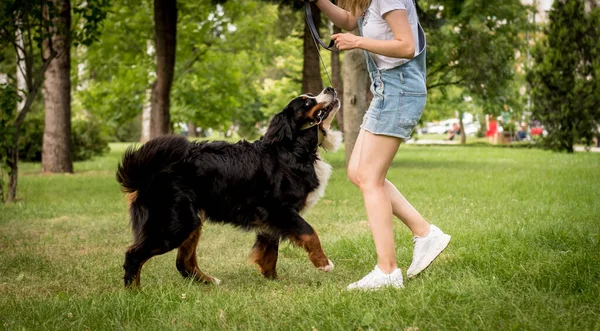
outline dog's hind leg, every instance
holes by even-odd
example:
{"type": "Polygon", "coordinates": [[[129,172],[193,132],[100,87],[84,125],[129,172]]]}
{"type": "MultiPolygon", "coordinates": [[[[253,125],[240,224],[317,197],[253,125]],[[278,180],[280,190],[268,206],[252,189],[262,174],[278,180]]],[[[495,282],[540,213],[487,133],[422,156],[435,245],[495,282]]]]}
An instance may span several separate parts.
{"type": "Polygon", "coordinates": [[[169,251],[170,249],[166,247],[160,247],[151,243],[150,241],[145,241],[140,243],[136,243],[129,247],[125,255],[125,261],[123,267],[125,271],[124,280],[125,287],[129,288],[133,286],[138,287],[140,286],[140,275],[143,264],[153,256],[163,254],[169,251]]]}
{"type": "Polygon", "coordinates": [[[310,260],[314,266],[323,271],[329,272],[329,271],[333,270],[334,266],[332,262],[327,258],[322,248],[321,243],[317,234],[311,226],[301,216],[294,212],[289,212],[287,218],[287,222],[289,222],[282,233],[296,245],[304,248],[307,253],[310,260]]]}
{"type": "Polygon", "coordinates": [[[271,279],[277,278],[276,265],[278,256],[279,238],[269,234],[259,233],[258,232],[256,240],[251,252],[250,257],[251,262],[258,264],[260,273],[265,277],[271,279]]]}
{"type": "Polygon", "coordinates": [[[190,235],[182,244],[179,248],[178,251],[176,263],[176,267],[182,276],[188,278],[192,278],[199,282],[208,284],[213,283],[218,285],[221,281],[204,273],[198,268],[197,261],[196,250],[201,234],[201,226],[200,226],[190,234],[190,235]]]}

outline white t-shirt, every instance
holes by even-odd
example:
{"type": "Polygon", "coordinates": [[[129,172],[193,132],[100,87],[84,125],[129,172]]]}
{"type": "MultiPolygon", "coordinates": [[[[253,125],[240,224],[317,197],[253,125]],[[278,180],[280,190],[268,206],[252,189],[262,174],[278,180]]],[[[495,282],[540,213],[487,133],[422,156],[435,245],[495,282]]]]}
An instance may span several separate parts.
{"type": "MultiPolygon", "coordinates": [[[[362,28],[364,37],[380,40],[394,40],[394,35],[391,29],[383,17],[387,13],[393,10],[406,10],[411,27],[415,44],[415,57],[420,49],[418,34],[418,18],[415,5],[412,0],[372,0],[370,5],[365,13],[363,17],[363,24],[362,28]]],[[[408,59],[389,57],[371,53],[379,69],[387,69],[395,67],[408,61],[408,59]]]]}

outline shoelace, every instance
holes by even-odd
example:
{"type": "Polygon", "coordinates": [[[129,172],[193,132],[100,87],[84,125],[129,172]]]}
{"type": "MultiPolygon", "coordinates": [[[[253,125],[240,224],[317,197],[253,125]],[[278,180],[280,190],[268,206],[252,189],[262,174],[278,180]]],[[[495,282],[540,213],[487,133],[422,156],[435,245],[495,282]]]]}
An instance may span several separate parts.
{"type": "Polygon", "coordinates": [[[374,276],[374,275],[376,272],[376,270],[372,270],[372,271],[360,280],[357,285],[362,286],[363,286],[369,282],[374,276]]]}
{"type": "Polygon", "coordinates": [[[421,242],[420,238],[416,236],[414,236],[413,239],[413,245],[414,243],[413,252],[413,262],[416,255],[420,248],[421,242]]]}

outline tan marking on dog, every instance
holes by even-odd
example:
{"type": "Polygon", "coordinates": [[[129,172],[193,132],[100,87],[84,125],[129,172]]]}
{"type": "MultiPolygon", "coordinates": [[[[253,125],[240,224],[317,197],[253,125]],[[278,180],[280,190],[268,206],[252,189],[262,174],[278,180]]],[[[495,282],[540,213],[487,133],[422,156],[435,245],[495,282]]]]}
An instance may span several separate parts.
{"type": "Polygon", "coordinates": [[[322,103],[318,103],[314,106],[308,111],[306,117],[309,118],[314,119],[314,114],[318,111],[326,106],[328,104],[325,102],[320,102],[322,103]]]}
{"type": "Polygon", "coordinates": [[[199,209],[198,216],[202,223],[204,223],[207,219],[207,214],[205,210],[203,209],[201,209],[200,211],[199,209]]]}
{"type": "Polygon", "coordinates": [[[130,206],[134,203],[138,196],[138,192],[136,191],[127,193],[126,194],[125,196],[128,203],[128,206],[130,206]]]}
{"type": "Polygon", "coordinates": [[[320,241],[316,232],[311,235],[301,235],[292,239],[295,244],[305,249],[311,262],[316,267],[320,270],[327,272],[332,271],[334,267],[333,263],[328,259],[322,249],[320,241]]]}
{"type": "Polygon", "coordinates": [[[273,247],[263,245],[259,246],[254,246],[251,251],[249,258],[249,262],[254,263],[258,265],[259,271],[264,277],[273,279],[277,278],[276,267],[278,256],[278,252],[277,247],[273,247]]]}

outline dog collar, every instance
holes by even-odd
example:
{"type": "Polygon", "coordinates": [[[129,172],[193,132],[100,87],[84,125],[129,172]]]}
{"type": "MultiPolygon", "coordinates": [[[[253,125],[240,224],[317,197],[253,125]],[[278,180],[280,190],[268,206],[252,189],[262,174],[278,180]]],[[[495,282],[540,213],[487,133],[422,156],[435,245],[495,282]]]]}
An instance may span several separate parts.
{"type": "Polygon", "coordinates": [[[322,122],[320,121],[314,121],[316,122],[311,122],[304,124],[301,128],[301,130],[305,130],[313,127],[320,124],[322,122]]]}
{"type": "MultiPolygon", "coordinates": [[[[319,121],[317,122],[311,122],[304,124],[301,128],[301,130],[305,130],[313,127],[318,125],[323,121],[319,121]]],[[[324,139],[324,137],[323,130],[320,128],[318,128],[318,145],[320,146],[322,143],[324,139]]]]}

